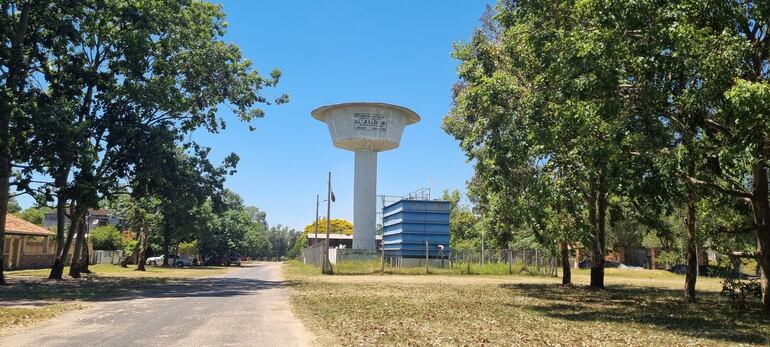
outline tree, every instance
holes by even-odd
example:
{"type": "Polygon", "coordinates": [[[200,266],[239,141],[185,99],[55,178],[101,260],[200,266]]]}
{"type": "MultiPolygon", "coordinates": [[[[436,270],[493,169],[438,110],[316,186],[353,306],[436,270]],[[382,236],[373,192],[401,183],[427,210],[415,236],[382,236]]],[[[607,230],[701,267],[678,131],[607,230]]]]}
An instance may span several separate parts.
{"type": "Polygon", "coordinates": [[[119,250],[123,249],[123,237],[120,231],[114,225],[109,225],[107,226],[102,226],[95,228],[89,232],[89,238],[95,250],[119,250]]]}
{"type": "Polygon", "coordinates": [[[462,243],[466,243],[469,241],[472,243],[477,243],[480,236],[477,226],[479,220],[470,208],[461,204],[461,200],[462,196],[460,192],[456,190],[451,192],[445,189],[442,194],[442,200],[450,201],[450,240],[453,248],[462,243]]]}
{"type": "Polygon", "coordinates": [[[18,217],[27,221],[34,224],[41,226],[43,225],[43,221],[45,217],[45,214],[51,211],[51,209],[46,207],[42,207],[38,208],[34,207],[31,207],[16,214],[18,217]]]}
{"type": "Polygon", "coordinates": [[[183,255],[192,256],[197,254],[199,248],[197,239],[189,242],[180,242],[178,247],[179,251],[178,254],[183,255]]]}
{"type": "Polygon", "coordinates": [[[272,246],[266,234],[268,230],[258,223],[249,228],[246,233],[243,242],[243,247],[240,254],[254,257],[268,257],[271,252],[272,246]]]}
{"type": "Polygon", "coordinates": [[[18,213],[22,211],[21,207],[16,199],[12,197],[12,198],[9,199],[8,203],[7,212],[10,213],[14,214],[18,213]]]}
{"type": "MultiPolygon", "coordinates": [[[[348,235],[352,235],[353,231],[353,225],[349,221],[342,219],[331,219],[330,224],[330,233],[335,233],[348,235]]],[[[326,218],[319,218],[318,224],[318,230],[319,236],[321,233],[326,234],[326,218]]],[[[311,234],[315,233],[315,222],[312,222],[304,227],[304,233],[311,234]]]]}
{"type": "Polygon", "coordinates": [[[268,227],[268,224],[266,219],[266,215],[267,215],[265,211],[262,211],[258,208],[254,206],[247,206],[244,208],[249,215],[250,215],[252,220],[256,223],[260,225],[265,229],[269,228],[268,227]]]}
{"type": "Polygon", "coordinates": [[[286,256],[289,258],[297,258],[300,256],[303,249],[308,246],[307,233],[302,232],[298,235],[296,240],[293,245],[288,252],[286,256]]]}
{"type": "MultiPolygon", "coordinates": [[[[77,16],[80,6],[72,6],[68,2],[8,0],[0,3],[0,93],[0,254],[4,252],[5,236],[5,222],[10,196],[10,188],[13,183],[18,191],[25,191],[29,188],[30,174],[37,167],[23,165],[30,157],[29,139],[30,121],[38,104],[43,83],[36,81],[42,68],[47,66],[47,56],[49,52],[67,42],[69,38],[68,33],[74,29],[72,18],[77,16]]],[[[3,265],[0,261],[0,285],[5,284],[3,265]]]]}
{"type": "MultiPolygon", "coordinates": [[[[770,43],[767,39],[770,9],[758,1],[712,3],[692,2],[672,4],[652,4],[644,13],[649,16],[645,24],[639,25],[635,45],[640,51],[634,67],[634,80],[629,79],[637,104],[654,105],[648,109],[648,119],[661,119],[674,130],[673,142],[679,147],[670,153],[678,157],[678,166],[669,173],[680,180],[686,206],[688,269],[684,296],[690,301],[694,300],[696,265],[695,245],[699,236],[696,232],[697,205],[703,197],[715,201],[707,195],[720,194],[739,199],[750,205],[754,216],[757,251],[750,255],[761,264],[770,264],[770,231],[765,222],[770,216],[767,194],[768,161],[770,155],[767,151],[770,135],[767,124],[768,104],[768,62],[770,43]]],[[[763,302],[765,310],[770,311],[769,283],[767,279],[768,267],[764,267],[763,288],[763,302]]]]}
{"type": "Polygon", "coordinates": [[[120,263],[122,267],[127,267],[128,262],[132,257],[136,257],[137,271],[145,271],[146,251],[150,235],[159,233],[162,227],[163,219],[160,198],[145,196],[142,190],[137,191],[132,191],[132,195],[124,200],[124,215],[131,230],[135,230],[136,234],[136,241],[131,249],[131,255],[125,254],[120,263]]]}
{"type": "Polygon", "coordinates": [[[216,196],[218,201],[223,201],[221,197],[225,176],[233,173],[238,159],[234,154],[229,155],[220,167],[213,166],[207,159],[209,149],[198,148],[195,155],[177,154],[176,159],[166,163],[167,176],[155,192],[159,200],[163,218],[162,232],[164,261],[164,266],[168,266],[166,259],[170,253],[171,241],[181,241],[185,239],[198,237],[202,240],[201,247],[204,254],[219,254],[226,249],[237,248],[232,237],[245,231],[241,224],[250,221],[249,216],[242,211],[242,206],[223,204],[214,205],[211,198],[216,196]],[[237,210],[229,214],[229,210],[237,210]]]}
{"type": "Polygon", "coordinates": [[[271,257],[279,258],[287,256],[290,250],[294,247],[298,239],[299,232],[295,230],[279,224],[270,228],[267,233],[267,236],[271,246],[271,257]]]}
{"type": "MultiPolygon", "coordinates": [[[[210,131],[217,131],[224,123],[216,115],[219,105],[225,103],[244,121],[264,115],[254,104],[271,102],[259,93],[262,88],[276,85],[281,72],[275,71],[267,79],[253,71],[236,46],[221,41],[225,29],[224,14],[219,6],[197,1],[150,1],[138,3],[107,2],[84,2],[84,16],[77,24],[72,44],[51,54],[52,68],[43,72],[50,87],[51,101],[47,110],[65,110],[56,113],[59,121],[52,125],[41,124],[40,129],[54,129],[40,134],[41,142],[50,144],[36,158],[46,163],[57,194],[62,201],[57,208],[61,212],[69,200],[72,225],[66,239],[71,240],[84,213],[101,199],[122,190],[121,181],[131,174],[131,169],[142,157],[128,150],[140,148],[145,137],[140,134],[163,129],[176,137],[202,127],[210,131]],[[46,132],[68,140],[58,144],[56,138],[44,137],[46,132]]],[[[68,247],[61,247],[51,277],[58,278],[68,247]]],[[[77,262],[71,269],[71,275],[78,276],[77,262]]],[[[288,101],[285,95],[274,100],[281,103],[288,101]]]]}
{"type": "MultiPolygon", "coordinates": [[[[660,190],[655,187],[663,178],[652,153],[664,146],[669,139],[666,127],[646,117],[651,105],[638,102],[638,96],[652,104],[651,93],[637,95],[634,82],[645,76],[634,76],[647,61],[636,57],[640,34],[650,29],[647,14],[653,4],[645,2],[570,1],[532,2],[501,1],[494,16],[488,16],[470,42],[456,46],[454,54],[462,62],[457,72],[460,80],[455,86],[453,107],[444,122],[444,129],[459,140],[461,147],[474,162],[475,172],[471,191],[479,191],[481,215],[498,229],[515,231],[525,225],[544,246],[558,240],[565,269],[568,252],[567,243],[581,241],[592,249],[591,287],[604,288],[604,265],[607,242],[608,213],[614,202],[629,200],[635,210],[646,211],[645,201],[662,201],[660,190]]],[[[510,235],[499,235],[498,240],[510,241],[510,235]]]]}

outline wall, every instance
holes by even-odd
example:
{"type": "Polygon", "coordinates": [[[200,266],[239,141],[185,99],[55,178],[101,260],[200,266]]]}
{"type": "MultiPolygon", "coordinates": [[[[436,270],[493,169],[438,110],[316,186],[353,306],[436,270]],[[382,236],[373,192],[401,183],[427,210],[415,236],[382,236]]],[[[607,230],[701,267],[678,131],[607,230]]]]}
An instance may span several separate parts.
{"type": "Polygon", "coordinates": [[[94,250],[90,255],[90,264],[118,264],[120,260],[123,255],[123,250],[112,251],[98,250],[94,250]]]}

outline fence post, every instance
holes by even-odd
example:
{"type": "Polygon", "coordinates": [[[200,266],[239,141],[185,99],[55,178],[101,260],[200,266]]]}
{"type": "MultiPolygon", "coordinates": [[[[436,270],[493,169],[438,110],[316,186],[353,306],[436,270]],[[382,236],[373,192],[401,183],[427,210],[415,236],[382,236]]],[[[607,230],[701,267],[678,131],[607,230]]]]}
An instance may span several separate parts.
{"type": "Polygon", "coordinates": [[[384,263],[385,265],[384,258],[384,244],[381,250],[381,274],[384,273],[384,263]]]}
{"type": "Polygon", "coordinates": [[[510,248],[508,250],[508,263],[509,267],[508,272],[510,276],[512,273],[512,252],[510,248]]]}
{"type": "Polygon", "coordinates": [[[429,272],[429,245],[428,241],[425,241],[425,251],[426,269],[426,274],[430,273],[429,272]]]}
{"type": "Polygon", "coordinates": [[[470,262],[467,251],[468,250],[464,251],[465,256],[466,260],[467,270],[467,274],[470,274],[470,262]]]}

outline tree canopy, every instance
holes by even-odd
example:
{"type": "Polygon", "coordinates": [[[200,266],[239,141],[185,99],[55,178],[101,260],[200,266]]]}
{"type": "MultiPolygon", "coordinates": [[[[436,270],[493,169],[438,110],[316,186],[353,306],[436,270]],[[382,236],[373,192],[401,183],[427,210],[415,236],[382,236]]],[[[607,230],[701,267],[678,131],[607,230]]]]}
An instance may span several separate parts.
{"type": "MultiPolygon", "coordinates": [[[[352,235],[353,231],[353,224],[346,220],[342,219],[330,219],[330,233],[335,233],[348,235],[352,235]]],[[[322,233],[326,233],[326,218],[319,218],[318,225],[319,223],[318,230],[319,234],[322,233]]],[[[304,227],[303,231],[307,234],[313,234],[315,231],[315,222],[312,222],[304,227]]]]}
{"type": "Polygon", "coordinates": [[[470,41],[456,44],[453,56],[460,60],[451,110],[444,119],[444,129],[456,138],[476,169],[468,191],[485,223],[492,226],[497,243],[507,243],[531,236],[541,244],[562,251],[562,258],[568,257],[570,246],[587,245],[591,251],[591,287],[604,287],[604,264],[610,241],[621,246],[653,233],[666,243],[671,244],[671,216],[680,214],[688,266],[685,297],[693,301],[697,261],[696,248],[707,242],[715,249],[747,247],[741,236],[719,231],[741,229],[753,218],[757,251],[749,252],[762,266],[762,303],[770,311],[768,276],[770,269],[770,230],[764,221],[770,220],[768,197],[769,137],[768,128],[768,55],[768,7],[754,1],[713,3],[700,2],[666,3],[649,1],[613,2],[600,0],[536,2],[503,0],[485,15],[470,41]],[[702,207],[720,214],[697,212],[702,207]],[[746,204],[739,207],[730,198],[746,204]]]}

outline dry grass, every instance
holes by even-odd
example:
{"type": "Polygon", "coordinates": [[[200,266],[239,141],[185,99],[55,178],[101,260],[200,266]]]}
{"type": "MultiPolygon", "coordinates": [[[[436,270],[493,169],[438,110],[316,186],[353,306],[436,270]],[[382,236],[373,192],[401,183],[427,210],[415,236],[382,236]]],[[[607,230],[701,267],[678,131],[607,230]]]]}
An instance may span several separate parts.
{"type": "Polygon", "coordinates": [[[669,346],[692,345],[770,345],[770,318],[757,312],[736,312],[718,295],[721,286],[718,280],[700,277],[698,287],[702,297],[697,304],[687,305],[680,299],[684,277],[660,271],[607,269],[607,290],[595,291],[587,288],[588,271],[578,271],[572,275],[576,286],[560,286],[557,278],[529,276],[385,275],[319,276],[317,270],[292,261],[285,268],[285,276],[296,284],[292,290],[292,301],[299,316],[318,336],[320,345],[664,345],[669,346]]]}
{"type": "MultiPolygon", "coordinates": [[[[146,266],[146,271],[136,271],[136,266],[129,266],[128,268],[107,264],[89,265],[89,269],[93,274],[84,274],[84,276],[116,277],[129,278],[190,278],[214,276],[228,272],[230,268],[224,267],[218,267],[204,266],[180,268],[172,267],[165,268],[163,267],[146,266]]],[[[10,277],[24,277],[47,278],[51,269],[36,269],[30,270],[7,271],[6,275],[10,277]]],[[[65,267],[64,271],[65,277],[69,271],[69,267],[65,267]]]]}
{"type": "Polygon", "coordinates": [[[21,328],[46,320],[51,319],[67,311],[81,308],[82,306],[72,303],[54,304],[38,306],[24,307],[0,307],[0,336],[10,334],[21,328]]]}

